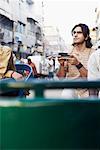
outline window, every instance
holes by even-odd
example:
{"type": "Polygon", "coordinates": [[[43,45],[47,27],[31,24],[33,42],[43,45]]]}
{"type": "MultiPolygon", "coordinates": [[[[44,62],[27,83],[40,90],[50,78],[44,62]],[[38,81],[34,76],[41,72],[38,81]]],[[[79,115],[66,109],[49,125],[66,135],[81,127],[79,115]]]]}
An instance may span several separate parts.
{"type": "Polygon", "coordinates": [[[34,35],[35,31],[35,23],[33,19],[29,18],[27,20],[27,31],[29,35],[34,35]]]}
{"type": "Polygon", "coordinates": [[[18,32],[22,34],[25,33],[25,24],[24,24],[19,21],[18,22],[18,26],[17,24],[16,32],[18,32]]]}
{"type": "Polygon", "coordinates": [[[0,15],[0,25],[1,27],[6,29],[12,31],[13,26],[13,22],[6,17],[2,15],[0,15]]]}

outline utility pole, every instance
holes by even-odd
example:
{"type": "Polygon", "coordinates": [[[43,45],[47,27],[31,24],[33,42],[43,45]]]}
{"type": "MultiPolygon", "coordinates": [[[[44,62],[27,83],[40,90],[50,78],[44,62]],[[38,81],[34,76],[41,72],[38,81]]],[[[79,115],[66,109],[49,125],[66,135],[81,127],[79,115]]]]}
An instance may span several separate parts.
{"type": "Polygon", "coordinates": [[[13,22],[12,35],[12,48],[14,52],[14,45],[15,39],[14,41],[15,31],[15,22],[13,22]]]}
{"type": "Polygon", "coordinates": [[[42,33],[43,43],[43,55],[42,60],[41,64],[42,62],[41,66],[41,70],[42,74],[47,75],[48,75],[48,69],[46,60],[46,56],[45,49],[46,49],[45,44],[45,40],[44,27],[44,1],[42,1],[42,27],[43,35],[42,33]]]}
{"type": "Polygon", "coordinates": [[[45,58],[45,40],[44,27],[44,1],[42,1],[42,25],[43,35],[42,33],[43,37],[43,55],[45,58]]]}

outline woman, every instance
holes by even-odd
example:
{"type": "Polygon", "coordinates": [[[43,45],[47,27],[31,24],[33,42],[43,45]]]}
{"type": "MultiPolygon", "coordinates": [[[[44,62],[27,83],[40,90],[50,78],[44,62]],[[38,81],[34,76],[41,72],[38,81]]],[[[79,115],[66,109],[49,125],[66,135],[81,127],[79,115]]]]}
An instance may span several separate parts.
{"type": "Polygon", "coordinates": [[[21,79],[24,77],[22,75],[17,72],[16,71],[15,66],[13,60],[12,49],[7,46],[4,46],[0,45],[0,79],[5,78],[14,78],[16,80],[21,79]]]}
{"type": "MultiPolygon", "coordinates": [[[[87,25],[85,24],[80,23],[80,24],[75,25],[72,30],[73,44],[72,43],[73,47],[72,50],[68,59],[66,60],[60,58],[59,60],[58,58],[58,60],[60,64],[59,71],[58,69],[57,75],[59,78],[64,77],[68,79],[73,80],[81,78],[82,79],[86,79],[87,77],[87,63],[90,56],[94,50],[93,48],[92,50],[92,45],[90,35],[89,29],[87,25]]],[[[89,93],[87,89],[77,89],[79,90],[75,90],[76,95],[79,97],[88,97],[89,95],[89,93]]],[[[67,91],[66,91],[62,93],[66,94],[64,93],[66,92],[67,94],[67,91]]]]}

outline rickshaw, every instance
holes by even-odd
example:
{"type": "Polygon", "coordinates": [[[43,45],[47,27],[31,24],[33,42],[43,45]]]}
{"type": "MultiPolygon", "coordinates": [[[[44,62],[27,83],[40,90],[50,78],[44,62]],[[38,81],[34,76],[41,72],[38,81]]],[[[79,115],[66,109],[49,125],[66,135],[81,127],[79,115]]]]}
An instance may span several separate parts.
{"type": "MultiPolygon", "coordinates": [[[[22,74],[24,77],[24,81],[26,82],[30,80],[32,78],[34,78],[33,72],[31,67],[27,64],[15,64],[16,70],[17,72],[22,74]]],[[[26,95],[26,90],[28,93],[28,90],[21,89],[19,90],[13,90],[13,91],[9,89],[6,89],[6,91],[3,91],[1,88],[0,91],[0,96],[6,96],[4,97],[8,96],[13,97],[19,97],[17,96],[21,97],[25,97],[26,95]]],[[[6,79],[2,79],[0,82],[9,82],[13,81],[18,82],[11,78],[4,78],[6,79]]]]}

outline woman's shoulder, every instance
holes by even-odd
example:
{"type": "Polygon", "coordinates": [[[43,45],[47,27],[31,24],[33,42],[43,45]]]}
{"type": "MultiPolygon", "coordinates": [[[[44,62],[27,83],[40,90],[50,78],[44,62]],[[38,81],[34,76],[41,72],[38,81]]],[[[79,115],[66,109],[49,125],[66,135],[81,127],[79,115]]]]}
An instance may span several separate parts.
{"type": "Polygon", "coordinates": [[[12,50],[10,47],[6,46],[0,46],[0,54],[3,55],[8,55],[8,53],[11,54],[12,50]]]}
{"type": "Polygon", "coordinates": [[[3,46],[3,48],[2,46],[3,50],[7,50],[12,51],[12,49],[8,46],[3,46]]]}

